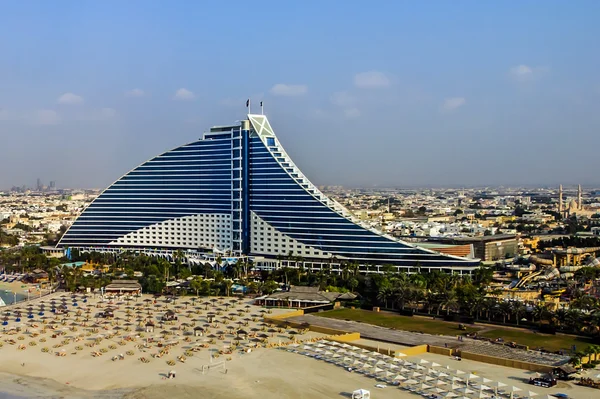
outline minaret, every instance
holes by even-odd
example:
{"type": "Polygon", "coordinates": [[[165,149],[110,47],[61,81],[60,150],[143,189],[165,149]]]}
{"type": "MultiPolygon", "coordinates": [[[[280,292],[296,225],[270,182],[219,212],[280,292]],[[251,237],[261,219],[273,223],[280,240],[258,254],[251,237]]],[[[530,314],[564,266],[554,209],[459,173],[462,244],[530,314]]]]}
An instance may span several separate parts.
{"type": "Polygon", "coordinates": [[[583,210],[582,195],[582,191],[580,183],[578,186],[578,201],[577,199],[578,206],[578,210],[583,210]]]}
{"type": "Polygon", "coordinates": [[[561,219],[563,216],[563,190],[562,183],[559,187],[559,197],[558,214],[559,212],[561,219]]]}

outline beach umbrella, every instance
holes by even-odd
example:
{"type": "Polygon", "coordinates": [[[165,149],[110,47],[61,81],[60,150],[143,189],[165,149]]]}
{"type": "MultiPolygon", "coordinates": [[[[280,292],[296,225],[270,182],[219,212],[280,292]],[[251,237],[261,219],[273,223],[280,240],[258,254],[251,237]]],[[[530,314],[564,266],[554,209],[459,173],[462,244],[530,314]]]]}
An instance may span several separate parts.
{"type": "Polygon", "coordinates": [[[538,394],[532,391],[528,391],[528,397],[531,398],[538,395],[538,394]]]}
{"type": "Polygon", "coordinates": [[[412,385],[418,383],[418,381],[413,379],[408,379],[410,380],[406,380],[405,383],[405,384],[410,385],[412,385]]]}
{"type": "Polygon", "coordinates": [[[508,385],[506,384],[498,381],[496,382],[492,382],[492,386],[494,387],[494,392],[496,396],[498,393],[498,388],[500,388],[508,385]]]}
{"type": "Polygon", "coordinates": [[[470,389],[466,387],[464,387],[457,390],[458,392],[464,394],[464,395],[468,395],[475,392],[475,391],[470,389]]]}
{"type": "Polygon", "coordinates": [[[446,392],[446,391],[442,389],[437,387],[433,387],[431,390],[439,394],[446,392]]]}
{"type": "Polygon", "coordinates": [[[430,381],[436,379],[433,377],[429,376],[425,376],[425,381],[430,381]]]}
{"type": "Polygon", "coordinates": [[[403,376],[398,374],[398,375],[395,376],[394,379],[395,380],[403,381],[406,380],[406,377],[403,376]]]}
{"type": "Polygon", "coordinates": [[[419,362],[419,364],[426,364],[430,363],[430,362],[424,359],[421,359],[419,362]]]}
{"type": "Polygon", "coordinates": [[[441,393],[442,398],[443,397],[446,397],[451,398],[459,396],[450,391],[447,392],[443,393],[441,393]]]}
{"type": "Polygon", "coordinates": [[[431,386],[425,383],[421,383],[420,388],[420,389],[425,390],[431,388],[431,386]]]}

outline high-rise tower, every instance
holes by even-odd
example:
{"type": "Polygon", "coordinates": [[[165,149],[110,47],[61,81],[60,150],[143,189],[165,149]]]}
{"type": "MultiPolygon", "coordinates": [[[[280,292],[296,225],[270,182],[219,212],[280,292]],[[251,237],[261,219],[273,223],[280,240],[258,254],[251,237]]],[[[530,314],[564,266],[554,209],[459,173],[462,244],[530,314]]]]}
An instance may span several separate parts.
{"type": "Polygon", "coordinates": [[[180,249],[196,255],[212,251],[253,257],[256,266],[277,264],[277,260],[290,254],[316,267],[330,263],[332,259],[358,263],[364,271],[386,264],[396,266],[398,270],[414,268],[452,270],[468,273],[479,265],[479,260],[447,255],[401,241],[356,220],[351,213],[319,191],[291,160],[277,138],[266,116],[250,114],[247,119],[233,125],[213,127],[201,139],[166,152],[149,160],[118,179],[88,206],[62,238],[58,245],[62,247],[78,247],[84,250],[111,251],[129,250],[166,253],[180,249]]]}

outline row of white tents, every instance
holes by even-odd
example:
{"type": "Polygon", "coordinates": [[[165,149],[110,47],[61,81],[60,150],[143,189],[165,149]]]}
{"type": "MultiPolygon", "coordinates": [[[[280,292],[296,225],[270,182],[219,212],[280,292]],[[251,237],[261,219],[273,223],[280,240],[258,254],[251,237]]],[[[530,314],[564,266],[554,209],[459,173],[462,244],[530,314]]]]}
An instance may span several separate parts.
{"type": "Polygon", "coordinates": [[[394,357],[364,349],[344,343],[325,340],[308,343],[295,343],[285,347],[288,351],[315,358],[376,379],[378,381],[401,388],[426,397],[437,397],[465,399],[480,398],[532,398],[538,394],[531,391],[525,392],[520,388],[479,376],[479,375],[448,367],[442,367],[440,364],[423,359],[413,362],[406,361],[400,357],[394,357]]]}

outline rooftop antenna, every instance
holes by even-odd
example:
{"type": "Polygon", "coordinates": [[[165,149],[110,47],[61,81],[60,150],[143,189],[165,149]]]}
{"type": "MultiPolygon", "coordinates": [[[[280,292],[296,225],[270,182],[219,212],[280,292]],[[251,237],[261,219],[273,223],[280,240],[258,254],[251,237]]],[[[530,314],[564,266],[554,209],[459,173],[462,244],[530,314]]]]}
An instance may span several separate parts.
{"type": "Polygon", "coordinates": [[[261,110],[261,114],[264,115],[264,111],[263,102],[262,100],[260,103],[261,110]]]}
{"type": "Polygon", "coordinates": [[[247,111],[248,114],[251,114],[250,107],[250,99],[247,99],[246,103],[247,111]]]}

